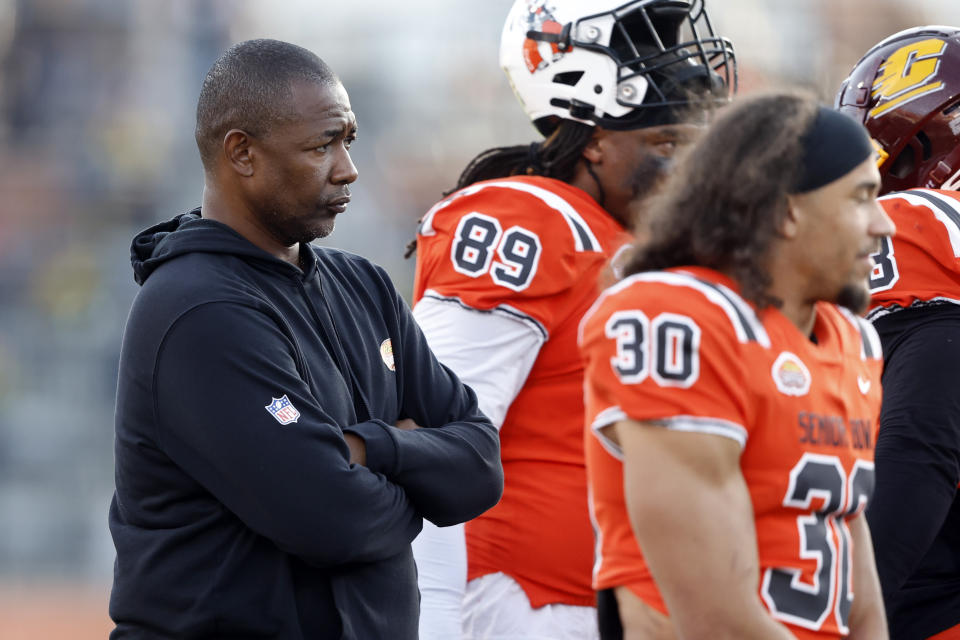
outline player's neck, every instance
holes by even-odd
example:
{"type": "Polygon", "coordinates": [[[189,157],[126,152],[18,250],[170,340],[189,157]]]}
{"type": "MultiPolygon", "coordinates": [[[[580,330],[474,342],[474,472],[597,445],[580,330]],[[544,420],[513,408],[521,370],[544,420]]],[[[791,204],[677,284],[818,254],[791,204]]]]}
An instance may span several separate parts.
{"type": "Polygon", "coordinates": [[[230,227],[253,244],[270,254],[295,266],[301,267],[299,252],[299,243],[288,246],[279,241],[264,227],[242,199],[234,196],[227,190],[218,189],[216,184],[209,181],[204,186],[201,211],[204,218],[215,220],[230,227]]]}
{"type": "Polygon", "coordinates": [[[816,319],[815,299],[811,299],[807,294],[809,284],[804,274],[796,267],[797,261],[792,259],[788,250],[777,250],[769,265],[769,272],[771,276],[770,294],[782,301],[781,312],[804,336],[809,336],[813,330],[816,319]]]}
{"type": "Polygon", "coordinates": [[[816,320],[816,307],[814,302],[803,300],[784,300],[780,311],[805,336],[811,336],[816,320]]]}
{"type": "Polygon", "coordinates": [[[586,163],[581,161],[576,168],[572,177],[569,181],[570,185],[579,189],[585,192],[595,201],[603,207],[603,204],[599,186],[596,179],[586,170],[586,163]]]}

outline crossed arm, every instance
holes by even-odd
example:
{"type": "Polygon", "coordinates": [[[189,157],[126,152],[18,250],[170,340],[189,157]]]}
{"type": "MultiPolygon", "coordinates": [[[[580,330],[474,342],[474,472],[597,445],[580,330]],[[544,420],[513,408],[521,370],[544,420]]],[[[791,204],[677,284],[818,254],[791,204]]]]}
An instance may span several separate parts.
{"type": "Polygon", "coordinates": [[[242,304],[221,303],[199,306],[183,316],[167,334],[156,367],[155,402],[159,415],[158,442],[167,456],[254,531],[307,562],[322,567],[381,560],[403,552],[421,528],[421,517],[443,524],[466,521],[496,503],[503,488],[497,432],[479,412],[473,394],[435,361],[406,311],[406,333],[398,344],[407,350],[408,386],[403,393],[405,418],[394,427],[376,419],[342,427],[323,407],[324,392],[340,395],[344,391],[331,382],[316,393],[299,373],[288,339],[267,315],[242,304]],[[297,420],[280,428],[262,406],[271,396],[286,394],[301,414],[297,420]],[[418,430],[412,419],[430,428],[418,430]],[[472,481],[464,488],[461,478],[472,481]]]}

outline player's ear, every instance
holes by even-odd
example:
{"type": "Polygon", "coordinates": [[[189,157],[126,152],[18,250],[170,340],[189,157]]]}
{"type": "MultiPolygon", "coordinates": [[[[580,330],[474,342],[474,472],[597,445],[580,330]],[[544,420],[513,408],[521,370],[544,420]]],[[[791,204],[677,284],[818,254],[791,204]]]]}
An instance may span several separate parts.
{"type": "Polygon", "coordinates": [[[253,154],[251,148],[251,138],[249,134],[239,129],[232,129],[225,134],[223,141],[223,152],[228,166],[232,168],[237,173],[245,177],[249,177],[253,175],[254,171],[253,162],[253,154]]]}
{"type": "Polygon", "coordinates": [[[603,146],[602,142],[606,136],[607,132],[603,129],[596,126],[590,140],[582,151],[582,157],[591,164],[601,164],[603,157],[603,146]]]}
{"type": "Polygon", "coordinates": [[[798,233],[800,220],[803,214],[802,205],[794,195],[787,195],[783,205],[786,209],[785,214],[781,219],[779,226],[777,230],[782,237],[789,239],[795,238],[798,233]]]}

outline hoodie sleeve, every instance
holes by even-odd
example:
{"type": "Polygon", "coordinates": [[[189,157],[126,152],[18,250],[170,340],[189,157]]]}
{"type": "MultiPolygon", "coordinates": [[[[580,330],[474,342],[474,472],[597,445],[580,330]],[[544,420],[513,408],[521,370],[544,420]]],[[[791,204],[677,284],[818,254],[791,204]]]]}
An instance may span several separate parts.
{"type": "Polygon", "coordinates": [[[400,340],[394,351],[402,396],[401,418],[409,418],[425,428],[407,431],[372,422],[352,426],[346,429],[363,437],[376,457],[384,457],[376,453],[388,438],[395,451],[395,465],[387,475],[390,479],[403,487],[421,515],[438,526],[447,526],[472,519],[498,503],[503,489],[503,473],[500,459],[499,434],[488,418],[479,410],[475,393],[460,381],[455,374],[436,359],[405,302],[394,292],[399,322],[400,340]]]}
{"type": "Polygon", "coordinates": [[[402,487],[362,466],[349,464],[349,451],[339,427],[327,416],[297,371],[293,346],[268,316],[242,304],[219,302],[198,306],[180,317],[168,331],[160,347],[154,377],[154,398],[158,429],[157,439],[166,454],[254,531],[272,540],[278,547],[319,567],[379,560],[402,552],[419,532],[422,520],[402,487]],[[286,425],[266,408],[285,396],[293,410],[283,415],[286,425]]]}

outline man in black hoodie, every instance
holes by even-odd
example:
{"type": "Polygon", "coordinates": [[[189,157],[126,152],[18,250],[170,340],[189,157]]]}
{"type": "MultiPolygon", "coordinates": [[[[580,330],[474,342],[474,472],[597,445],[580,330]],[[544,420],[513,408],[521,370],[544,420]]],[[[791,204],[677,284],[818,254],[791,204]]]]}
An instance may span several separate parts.
{"type": "Polygon", "coordinates": [[[469,520],[496,503],[503,487],[496,430],[477,408],[475,394],[434,358],[406,306],[382,269],[357,256],[307,244],[332,232],[335,215],[344,212],[357,172],[347,153],[357,129],[346,92],[332,71],[310,51],[278,41],[256,40],[233,46],[208,71],[198,103],[196,136],[206,173],[202,207],[141,233],[133,242],[132,259],[139,291],[128,320],[121,354],[116,417],[116,490],[110,511],[110,526],[117,551],[110,613],[117,626],[110,638],[415,639],[419,603],[411,545],[424,517],[441,526],[469,520]]]}

